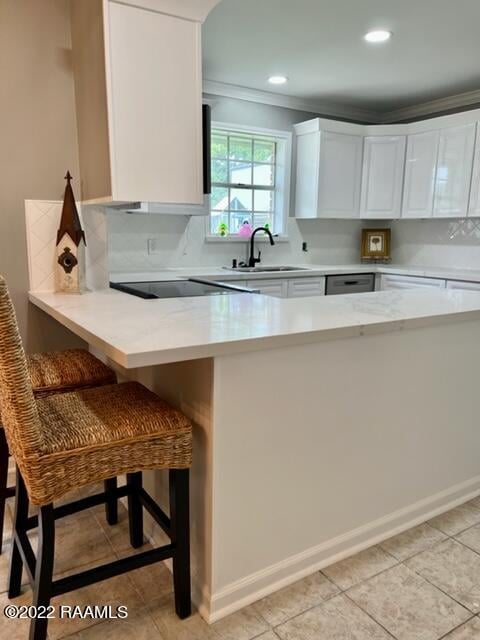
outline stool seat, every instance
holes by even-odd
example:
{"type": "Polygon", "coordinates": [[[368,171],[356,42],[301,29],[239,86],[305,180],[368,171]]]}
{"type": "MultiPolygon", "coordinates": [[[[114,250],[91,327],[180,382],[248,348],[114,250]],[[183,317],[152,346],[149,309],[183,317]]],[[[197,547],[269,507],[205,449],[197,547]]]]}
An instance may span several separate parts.
{"type": "Polygon", "coordinates": [[[43,353],[38,353],[27,356],[27,366],[34,393],[37,398],[59,393],[109,384],[114,384],[116,380],[115,373],[108,367],[89,352],[83,349],[71,349],[67,351],[43,353]]]}
{"type": "Polygon", "coordinates": [[[129,382],[43,398],[36,401],[41,425],[41,444],[37,452],[29,454],[24,460],[17,458],[32,503],[38,505],[47,504],[62,497],[67,492],[90,483],[139,470],[166,468],[173,469],[183,469],[191,466],[192,450],[192,438],[191,423],[185,416],[138,383],[129,382]]]}
{"type": "MultiPolygon", "coordinates": [[[[92,388],[97,386],[114,384],[116,380],[115,372],[87,351],[83,349],[71,349],[60,352],[37,353],[26,357],[27,373],[31,384],[34,397],[39,398],[81,389],[92,388]]],[[[7,499],[15,494],[15,487],[7,487],[8,479],[8,470],[9,450],[2,424],[2,415],[0,406],[0,554],[2,549],[4,517],[7,499]]],[[[117,500],[112,496],[111,500],[106,506],[107,519],[110,524],[114,524],[117,520],[117,500]]],[[[116,487],[117,483],[116,479],[109,479],[104,481],[106,490],[116,487]]]]}

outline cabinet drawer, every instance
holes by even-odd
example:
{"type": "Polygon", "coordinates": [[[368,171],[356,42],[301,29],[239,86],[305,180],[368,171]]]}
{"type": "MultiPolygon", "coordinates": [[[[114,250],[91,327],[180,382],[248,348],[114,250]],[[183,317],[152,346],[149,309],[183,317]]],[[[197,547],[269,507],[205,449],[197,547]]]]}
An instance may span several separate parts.
{"type": "Polygon", "coordinates": [[[288,296],[288,280],[278,279],[253,279],[247,281],[246,286],[249,288],[257,290],[262,294],[274,297],[285,298],[288,296]]]}
{"type": "Polygon", "coordinates": [[[298,297],[321,296],[325,294],[325,277],[303,277],[301,278],[290,279],[288,285],[288,297],[293,298],[298,297]]]}
{"type": "Polygon", "coordinates": [[[480,291],[480,282],[472,282],[462,281],[449,280],[447,283],[447,289],[459,290],[463,290],[480,291]]]}
{"type": "Polygon", "coordinates": [[[437,288],[444,289],[446,285],[446,281],[442,279],[418,277],[414,276],[405,276],[387,275],[383,274],[381,277],[381,290],[402,289],[429,288],[437,288]]]}

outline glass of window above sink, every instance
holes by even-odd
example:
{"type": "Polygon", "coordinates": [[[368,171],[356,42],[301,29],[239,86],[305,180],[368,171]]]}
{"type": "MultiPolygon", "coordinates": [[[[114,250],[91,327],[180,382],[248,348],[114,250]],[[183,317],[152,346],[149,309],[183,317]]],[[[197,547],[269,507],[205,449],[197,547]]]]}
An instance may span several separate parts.
{"type": "Polygon", "coordinates": [[[258,272],[276,272],[297,271],[301,271],[308,270],[308,268],[304,268],[293,266],[257,266],[255,267],[224,267],[224,269],[239,272],[253,273],[258,272]]]}

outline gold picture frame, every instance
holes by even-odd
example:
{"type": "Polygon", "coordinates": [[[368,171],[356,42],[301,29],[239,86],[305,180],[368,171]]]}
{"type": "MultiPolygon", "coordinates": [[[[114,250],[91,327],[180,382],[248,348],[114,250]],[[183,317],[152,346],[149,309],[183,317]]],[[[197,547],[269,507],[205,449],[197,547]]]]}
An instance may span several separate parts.
{"type": "Polygon", "coordinates": [[[385,229],[362,229],[362,236],[361,257],[362,261],[382,261],[387,262],[391,260],[391,255],[390,251],[391,245],[391,229],[383,228],[385,229]]]}

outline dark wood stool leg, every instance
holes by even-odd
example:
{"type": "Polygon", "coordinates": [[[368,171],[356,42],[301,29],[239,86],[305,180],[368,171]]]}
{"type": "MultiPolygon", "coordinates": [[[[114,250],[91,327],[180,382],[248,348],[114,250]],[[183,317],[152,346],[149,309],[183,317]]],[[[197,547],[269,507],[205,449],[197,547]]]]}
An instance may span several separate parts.
{"type": "Polygon", "coordinates": [[[105,507],[107,523],[110,525],[114,525],[118,523],[118,502],[117,498],[113,492],[117,489],[117,478],[113,478],[104,481],[104,489],[108,496],[107,503],[106,501],[105,507]]]}
{"type": "Polygon", "coordinates": [[[173,557],[173,570],[175,606],[177,614],[182,620],[191,614],[191,591],[189,513],[189,469],[185,470],[170,470],[169,475],[170,499],[171,541],[174,546],[173,557]]]}
{"type": "MultiPolygon", "coordinates": [[[[37,608],[40,607],[49,607],[51,598],[54,561],[55,535],[55,523],[52,503],[41,507],[39,515],[39,535],[37,559],[33,592],[33,606],[37,608]]],[[[35,618],[31,621],[30,628],[29,640],[45,640],[47,636],[47,631],[48,619],[44,617],[42,618],[35,618]]]]}
{"type": "Polygon", "coordinates": [[[139,492],[142,487],[142,472],[136,472],[134,473],[127,474],[127,484],[129,485],[128,504],[129,528],[131,546],[134,548],[138,548],[143,545],[143,508],[140,499],[139,492]]]}
{"type": "Polygon", "coordinates": [[[7,490],[8,470],[9,452],[4,430],[0,424],[0,554],[2,553],[3,537],[4,524],[6,504],[6,500],[8,496],[7,490]]]}
{"type": "Polygon", "coordinates": [[[29,503],[28,496],[23,479],[17,466],[16,473],[16,490],[13,536],[8,583],[8,597],[11,598],[17,597],[21,592],[21,583],[22,579],[23,563],[15,536],[17,532],[22,533],[26,531],[29,503]]]}

